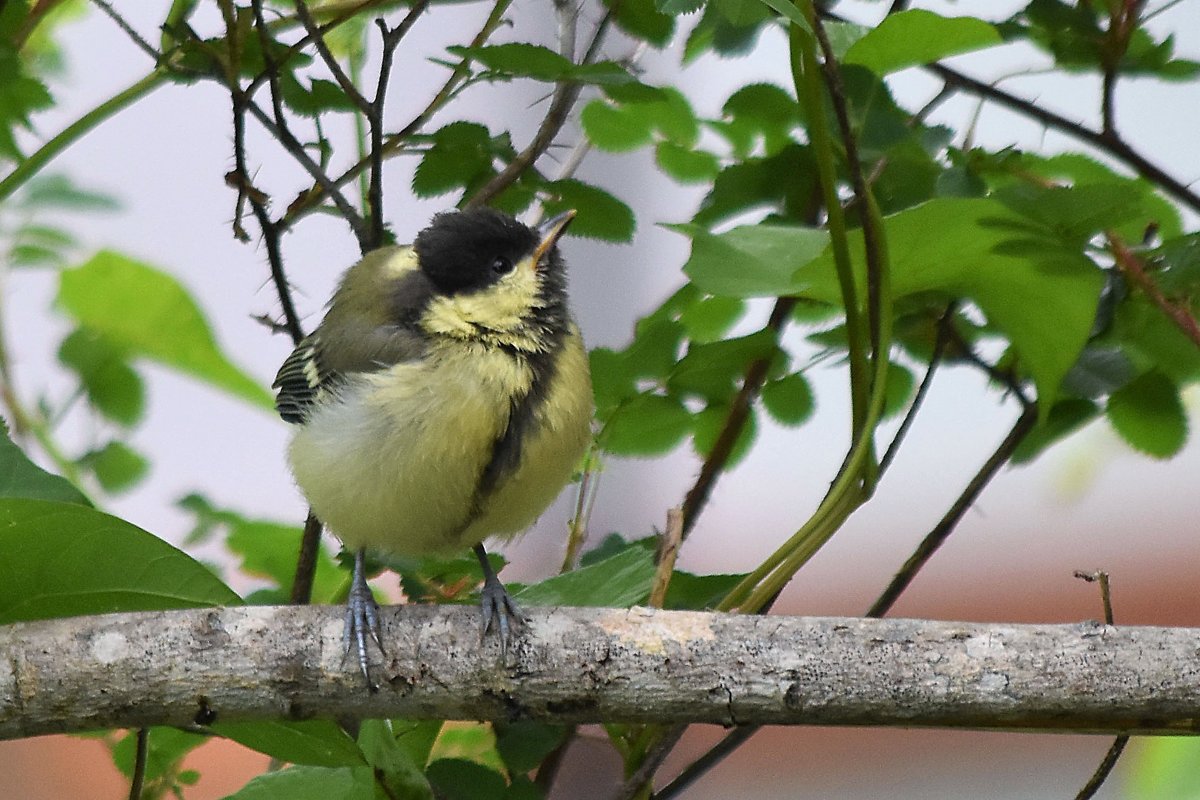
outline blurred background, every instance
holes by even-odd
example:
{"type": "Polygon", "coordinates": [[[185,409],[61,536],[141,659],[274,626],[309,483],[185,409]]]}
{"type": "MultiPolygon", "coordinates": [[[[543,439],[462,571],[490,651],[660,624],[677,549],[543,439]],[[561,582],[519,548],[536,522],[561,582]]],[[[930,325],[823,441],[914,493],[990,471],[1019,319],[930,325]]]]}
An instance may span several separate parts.
{"type": "MultiPolygon", "coordinates": [[[[1200,625],[1197,597],[1200,448],[1195,442],[1170,462],[1156,462],[1131,452],[1100,421],[1025,468],[1004,470],[897,606],[892,615],[982,621],[1073,622],[1102,616],[1097,588],[1071,577],[1077,569],[1110,571],[1117,624],[1200,625]]],[[[260,245],[231,237],[234,194],[222,178],[232,167],[229,96],[213,84],[163,87],[71,148],[48,169],[117,197],[119,212],[73,217],[66,224],[93,250],[110,246],[166,270],[183,282],[202,304],[225,351],[266,386],[291,346],[252,318],[278,309],[260,245]]],[[[1106,737],[936,731],[766,729],[688,794],[695,798],[1057,798],[1074,796],[1110,744],[1106,737]]],[[[1007,432],[1018,412],[971,371],[942,369],[913,430],[877,495],[794,580],[775,607],[777,614],[860,615],[1007,432]]],[[[149,365],[149,415],[132,442],[152,459],[152,474],[135,492],[113,500],[108,510],[179,544],[194,521],[175,502],[192,491],[251,516],[299,524],[306,510],[283,465],[287,425],[171,372],[149,365]]],[[[680,567],[699,573],[747,571],[794,531],[823,494],[844,453],[848,411],[842,370],[834,364],[812,371],[818,417],[797,431],[775,428],[764,417],[753,454],[723,479],[681,556],[680,567]]],[[[703,195],[703,187],[682,187],[657,173],[649,151],[628,154],[589,153],[580,174],[626,201],[636,212],[640,227],[630,247],[568,239],[573,305],[589,346],[624,346],[635,322],[681,284],[688,241],[656,224],[688,220],[703,195]]],[[[59,108],[36,119],[35,137],[43,140],[153,66],[109,19],[91,9],[62,30],[66,72],[53,84],[59,108]]],[[[79,738],[49,737],[0,744],[0,798],[123,797],[128,790],[100,743],[79,738]]],[[[1117,93],[1118,122],[1127,139],[1186,183],[1200,178],[1200,85],[1126,80],[1117,93]]],[[[593,542],[612,530],[636,539],[659,527],[693,481],[699,460],[685,448],[663,459],[608,461],[591,525],[593,542]]],[[[58,280],[51,271],[5,273],[4,314],[16,388],[27,396],[70,388],[54,356],[69,327],[51,308],[58,280]]],[[[787,85],[787,48],[781,33],[767,31],[752,54],[740,59],[705,58],[679,73],[680,44],[640,60],[649,84],[680,80],[700,115],[715,116],[732,90],[753,79],[787,85]]],[[[1031,50],[1008,46],[953,61],[975,77],[1005,79],[1004,87],[1084,123],[1097,121],[1099,81],[1037,74],[1046,61],[1031,50]]],[[[315,325],[338,274],[356,258],[356,243],[342,222],[318,215],[309,218],[283,241],[286,263],[307,328],[315,325]]],[[[389,95],[389,118],[403,122],[422,107],[444,71],[426,61],[479,23],[487,8],[468,4],[437,9],[441,24],[419,27],[400,50],[389,95]]],[[[539,121],[546,87],[520,84],[469,90],[447,116],[485,118],[523,143],[539,121]]],[[[553,574],[561,563],[570,489],[528,535],[507,548],[506,580],[535,581],[553,574]]],[[[186,796],[191,800],[223,797],[264,767],[265,758],[228,743],[212,743],[191,756],[203,778],[186,796]]],[[[977,142],[1055,152],[1080,146],[993,106],[984,106],[973,129],[977,142]]],[[[605,780],[619,773],[619,762],[598,733],[575,746],[559,797],[606,797],[605,780]]],[[[407,192],[414,160],[394,159],[384,179],[389,220],[399,240],[408,241],[444,203],[416,200],[407,192]]],[[[1175,32],[1178,55],[1200,59],[1200,1],[1184,0],[1155,18],[1152,29],[1175,32]]],[[[269,140],[251,136],[248,149],[256,181],[273,186],[305,183],[269,140]]],[[[504,39],[551,42],[555,23],[544,1],[517,0],[509,14],[518,24],[504,39]]],[[[937,92],[939,85],[914,69],[889,80],[900,105],[916,110],[937,92]]],[[[695,728],[661,774],[671,774],[722,734],[719,729],[695,728]]],[[[1004,17],[1015,3],[915,3],[942,13],[1004,17]]],[[[117,4],[138,30],[155,42],[159,3],[117,4]]],[[[961,96],[941,105],[932,118],[963,130],[978,104],[961,96]]],[[[840,3],[838,11],[859,22],[879,19],[883,3],[840,3]]],[[[1122,773],[1138,757],[1136,741],[1101,797],[1122,797],[1122,773]]],[[[93,434],[84,419],[69,421],[64,436],[86,443],[93,434]]],[[[769,308],[754,306],[746,328],[760,326],[769,308]]],[[[196,553],[207,560],[229,559],[215,544],[196,553]]],[[[608,56],[625,56],[631,47],[613,37],[608,56]]],[[[209,8],[194,18],[197,29],[216,23],[209,8]]],[[[572,145],[580,135],[569,125],[560,139],[572,145]]]]}

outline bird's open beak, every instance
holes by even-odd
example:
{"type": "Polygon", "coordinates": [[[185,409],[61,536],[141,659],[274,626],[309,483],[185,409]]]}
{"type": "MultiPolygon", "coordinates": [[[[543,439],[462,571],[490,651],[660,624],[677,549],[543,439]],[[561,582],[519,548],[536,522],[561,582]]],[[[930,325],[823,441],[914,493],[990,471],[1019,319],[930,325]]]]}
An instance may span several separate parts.
{"type": "Polygon", "coordinates": [[[544,221],[535,229],[540,242],[534,252],[532,260],[535,270],[539,267],[544,256],[556,243],[576,215],[576,211],[571,209],[554,216],[544,221]]]}

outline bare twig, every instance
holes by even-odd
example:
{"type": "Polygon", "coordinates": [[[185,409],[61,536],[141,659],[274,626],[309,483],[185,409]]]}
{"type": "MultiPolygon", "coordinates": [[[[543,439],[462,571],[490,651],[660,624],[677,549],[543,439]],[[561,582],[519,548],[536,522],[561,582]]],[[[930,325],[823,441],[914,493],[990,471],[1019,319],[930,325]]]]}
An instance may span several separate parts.
{"type": "Polygon", "coordinates": [[[129,800],[142,800],[142,795],[146,772],[148,752],[148,742],[149,728],[141,727],[136,730],[136,748],[129,795],[129,800]]]}
{"type": "Polygon", "coordinates": [[[1106,235],[1117,266],[1127,279],[1143,291],[1152,304],[1159,308],[1168,319],[1196,346],[1200,348],[1200,326],[1185,304],[1173,302],[1167,298],[1148,273],[1143,263],[1125,244],[1119,235],[1112,231],[1107,231],[1106,235]]]}
{"type": "MultiPolygon", "coordinates": [[[[691,532],[709,498],[719,476],[724,469],[749,416],[750,411],[768,376],[771,358],[762,358],[755,361],[747,368],[741,387],[731,403],[724,424],[703,464],[696,480],[685,496],[682,506],[683,526],[682,530],[684,538],[691,532]]],[[[796,298],[782,297],[777,299],[764,330],[772,332],[777,340],[796,303],[796,298]]]]}
{"type": "Polygon", "coordinates": [[[656,571],[651,586],[648,602],[649,607],[663,608],[682,538],[682,512],[680,508],[672,508],[667,511],[666,528],[660,536],[655,559],[656,571]]]}
{"type": "Polygon", "coordinates": [[[932,557],[955,529],[962,518],[1036,424],[1037,414],[1036,406],[1030,405],[1025,408],[1009,433],[968,484],[943,517],[926,536],[910,556],[884,591],[867,612],[866,617],[882,617],[887,613],[915,578],[918,573],[932,557]]]}
{"type": "MultiPolygon", "coordinates": [[[[1076,796],[1076,800],[1090,800],[1108,778],[1128,743],[1130,736],[1122,734],[1116,737],[1092,775],[1076,796]]],[[[1074,573],[1075,577],[1090,582],[1098,582],[1104,613],[1105,624],[1111,626],[1114,621],[1108,572],[1101,570],[1092,572],[1078,571],[1074,573]]]]}
{"type": "Polygon", "coordinates": [[[117,25],[136,46],[157,63],[163,55],[135,30],[130,24],[112,5],[108,0],[91,0],[97,7],[117,25]]]}
{"type": "MultiPolygon", "coordinates": [[[[530,143],[508,163],[505,167],[474,194],[467,203],[468,207],[486,205],[520,178],[550,146],[568,118],[582,88],[581,84],[570,82],[561,82],[555,89],[545,116],[530,143]]],[[[598,53],[611,21],[611,11],[607,11],[597,25],[581,63],[591,63],[598,53]]]]}
{"type": "Polygon", "coordinates": [[[614,796],[613,800],[632,800],[644,791],[653,778],[654,774],[679,741],[686,729],[687,725],[674,725],[661,732],[654,744],[649,747],[637,769],[630,775],[614,796]]]}
{"type": "Polygon", "coordinates": [[[309,39],[315,46],[323,62],[341,89],[360,111],[369,118],[372,114],[372,103],[364,97],[344,70],[341,64],[330,50],[322,32],[313,18],[305,0],[293,0],[297,17],[300,21],[309,39]]]}

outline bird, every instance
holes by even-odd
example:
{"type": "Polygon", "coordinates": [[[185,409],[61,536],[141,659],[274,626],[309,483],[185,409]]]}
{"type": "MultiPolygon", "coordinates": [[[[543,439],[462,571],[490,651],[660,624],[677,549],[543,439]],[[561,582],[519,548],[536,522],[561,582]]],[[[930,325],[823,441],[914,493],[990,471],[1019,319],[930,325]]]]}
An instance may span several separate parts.
{"type": "Polygon", "coordinates": [[[532,227],[503,212],[482,207],[438,213],[410,244],[373,249],[343,274],[321,322],[282,363],[274,382],[277,413],[294,427],[286,457],[295,481],[314,513],[355,557],[345,621],[345,653],[356,645],[360,670],[371,687],[367,641],[372,639],[383,653],[378,607],[367,584],[364,563],[367,550],[407,556],[442,555],[472,548],[483,570],[481,637],[495,629],[504,659],[520,612],[489,563],[483,541],[490,537],[512,538],[528,528],[568,483],[590,442],[593,399],[587,356],[579,329],[568,308],[566,266],[558,244],[576,212],[568,210],[532,227]]]}

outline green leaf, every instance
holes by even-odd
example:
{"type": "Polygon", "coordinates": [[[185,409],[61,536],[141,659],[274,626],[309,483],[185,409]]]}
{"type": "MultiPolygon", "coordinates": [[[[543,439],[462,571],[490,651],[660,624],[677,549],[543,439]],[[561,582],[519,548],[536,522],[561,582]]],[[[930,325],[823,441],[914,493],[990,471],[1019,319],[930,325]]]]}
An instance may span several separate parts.
{"type": "Polygon", "coordinates": [[[605,0],[605,5],[610,11],[617,26],[629,35],[643,40],[658,48],[665,47],[670,41],[675,29],[675,20],[673,16],[659,11],[654,0],[605,0]]]}
{"type": "Polygon", "coordinates": [[[306,721],[218,722],[208,727],[216,734],[284,762],[303,765],[327,767],[359,766],[367,763],[354,740],[337,723],[327,720],[304,720],[306,721]]]}
{"type": "Polygon", "coordinates": [[[240,598],[200,563],[160,539],[120,519],[87,507],[43,500],[0,499],[0,551],[6,554],[0,561],[0,623],[90,614],[241,604],[240,598]]]}
{"type": "Polygon", "coordinates": [[[1160,800],[1165,797],[1174,800],[1200,800],[1200,742],[1187,737],[1147,737],[1136,740],[1134,752],[1126,763],[1125,797],[1129,800],[1160,800]]]}
{"type": "Polygon", "coordinates": [[[223,800],[376,800],[374,775],[370,767],[351,767],[332,768],[308,766],[297,766],[262,774],[251,780],[238,791],[223,800]]]}
{"type": "MultiPolygon", "coordinates": [[[[277,586],[276,600],[262,594],[255,601],[286,603],[289,597],[296,567],[296,558],[303,532],[300,527],[264,520],[254,520],[230,513],[222,520],[230,529],[225,543],[233,553],[241,556],[240,570],[250,575],[270,578],[277,586]]],[[[345,581],[346,573],[338,567],[323,544],[318,551],[312,591],[313,602],[334,602],[345,581]]]]}
{"type": "Polygon", "coordinates": [[[774,335],[768,331],[760,331],[750,335],[712,342],[692,345],[685,356],[677,364],[667,379],[671,393],[697,395],[711,401],[728,401],[735,390],[735,385],[754,361],[773,357],[778,351],[774,335]]]}
{"type": "MultiPolygon", "coordinates": [[[[701,457],[707,458],[711,453],[727,421],[730,409],[728,403],[714,402],[696,415],[693,436],[693,444],[696,451],[701,457]]],[[[750,452],[757,434],[757,415],[751,407],[734,442],[726,463],[727,469],[737,466],[750,452]]]]}
{"type": "Polygon", "coordinates": [[[503,800],[506,789],[506,783],[502,775],[476,762],[459,759],[441,759],[430,764],[425,773],[439,800],[503,800]]]}
{"type": "Polygon", "coordinates": [[[648,119],[631,113],[623,107],[612,104],[602,99],[595,99],[585,105],[580,114],[580,123],[589,141],[599,149],[612,152],[623,152],[636,149],[649,143],[652,137],[653,127],[648,119]]]}
{"type": "Polygon", "coordinates": [[[908,402],[912,395],[915,387],[915,379],[913,373],[901,365],[891,362],[888,366],[885,389],[884,418],[889,418],[906,410],[908,402]]]}
{"type": "Polygon", "coordinates": [[[1069,397],[1056,402],[1046,416],[1020,443],[1014,451],[1011,460],[1012,464],[1019,465],[1031,462],[1047,448],[1070,435],[1096,418],[1100,412],[1094,403],[1085,399],[1069,397]]]}
{"type": "Polygon", "coordinates": [[[363,721],[358,738],[358,745],[366,756],[369,764],[375,770],[377,780],[388,797],[403,798],[407,800],[432,800],[433,791],[423,772],[424,762],[418,763],[406,748],[399,746],[389,720],[376,719],[363,721]]]}
{"type": "Polygon", "coordinates": [[[543,46],[527,43],[506,43],[473,47],[452,46],[446,49],[453,54],[484,65],[488,70],[508,76],[531,78],[537,80],[552,82],[564,80],[603,84],[628,82],[634,80],[626,69],[615,62],[608,61],[577,65],[556,52],[543,46]]]}
{"type": "Polygon", "coordinates": [[[111,251],[102,251],[80,267],[63,271],[57,301],[81,325],[101,334],[130,353],[150,359],[206,382],[265,409],[273,409],[273,398],[260,383],[239,369],[222,354],[205,317],[185,288],[172,277],[150,266],[111,251]]]}
{"type": "Polygon", "coordinates": [[[444,725],[429,755],[429,764],[445,759],[469,761],[482,766],[486,769],[499,773],[505,769],[496,749],[496,738],[490,723],[459,721],[448,721],[444,725]]]}
{"type": "Polygon", "coordinates": [[[844,59],[845,63],[862,65],[881,76],[904,68],[933,62],[946,57],[1002,44],[1001,36],[994,26],[975,17],[946,17],[921,9],[911,9],[890,15],[849,48],[844,59]]]}
{"type": "Polygon", "coordinates": [[[433,142],[415,169],[412,184],[413,191],[420,197],[435,197],[469,185],[483,176],[489,176],[493,170],[492,138],[488,129],[479,123],[460,121],[444,126],[432,135],[433,142]]]}
{"type": "Polygon", "coordinates": [[[706,151],[681,146],[669,141],[661,141],[656,145],[655,152],[656,161],[663,172],[681,183],[704,183],[712,181],[720,170],[720,164],[716,156],[706,151]]]}
{"type": "Polygon", "coordinates": [[[1112,394],[1107,404],[1106,413],[1111,424],[1130,446],[1152,457],[1163,459],[1176,455],[1187,441],[1188,421],[1176,384],[1162,372],[1153,371],[1140,376],[1112,394]]]}
{"type": "Polygon", "coordinates": [[[10,438],[6,422],[0,417],[0,498],[23,498],[79,504],[85,506],[90,505],[87,499],[76,487],[63,477],[47,472],[28,459],[23,452],[10,438]]]}
{"type": "Polygon", "coordinates": [[[716,235],[693,225],[670,225],[666,227],[692,237],[692,252],[683,270],[697,286],[710,294],[744,298],[783,296],[802,293],[806,288],[805,281],[797,276],[797,270],[807,262],[819,256],[828,243],[829,232],[813,228],[765,224],[735,228],[726,233],[716,235]]]}
{"type": "Polygon", "coordinates": [[[545,211],[549,216],[570,209],[574,209],[579,213],[568,230],[571,235],[593,238],[608,241],[627,242],[632,239],[635,227],[635,219],[632,211],[626,204],[603,189],[574,179],[565,179],[547,183],[546,188],[551,194],[544,203],[545,211]]]}
{"type": "Polygon", "coordinates": [[[409,756],[413,763],[423,768],[429,761],[431,752],[443,726],[443,720],[422,720],[392,719],[390,721],[395,741],[409,756]]]}
{"type": "Polygon", "coordinates": [[[539,765],[543,759],[556,749],[564,740],[567,730],[566,726],[551,724],[530,720],[494,723],[493,727],[496,733],[497,749],[510,773],[516,775],[527,773],[539,765]]]}
{"type": "Polygon", "coordinates": [[[80,460],[81,466],[91,470],[105,492],[114,494],[129,490],[142,480],[149,471],[149,463],[146,458],[122,442],[112,441],[101,448],[85,454],[80,460]]]}
{"type": "Polygon", "coordinates": [[[664,602],[664,608],[678,610],[704,610],[713,608],[746,576],[742,574],[728,574],[696,575],[688,572],[676,570],[672,576],[664,602]]]}
{"type": "Polygon", "coordinates": [[[703,297],[685,308],[679,315],[679,322],[684,328],[690,341],[700,343],[709,342],[720,338],[735,324],[741,319],[745,312],[746,303],[743,299],[717,296],[703,297]]]}
{"type": "Polygon", "coordinates": [[[801,372],[797,372],[769,382],[763,388],[760,396],[764,407],[773,419],[780,424],[792,426],[804,423],[813,413],[815,402],[810,384],[801,372]]]}
{"type": "MultiPolygon", "coordinates": [[[[1033,376],[1043,414],[1050,410],[1062,380],[1077,359],[1091,331],[1104,278],[1092,262],[1078,250],[1033,228],[1026,219],[992,199],[943,197],[885,218],[894,295],[898,299],[932,290],[970,298],[978,304],[990,322],[1011,340],[1019,355],[1021,366],[1033,376]]],[[[839,302],[840,294],[831,254],[827,252],[801,270],[796,281],[807,281],[806,296],[831,303],[839,302]]],[[[861,282],[861,234],[854,234],[851,249],[861,282]]]]}
{"type": "Polygon", "coordinates": [[[145,403],[145,389],[140,376],[128,363],[124,353],[105,337],[89,329],[76,329],[61,343],[57,357],[66,366],[76,372],[91,405],[107,418],[126,427],[131,427],[143,417],[145,403]]]}
{"type": "MultiPolygon", "coordinates": [[[[163,726],[155,726],[148,729],[146,765],[144,775],[146,781],[155,781],[176,768],[187,754],[208,742],[209,738],[203,735],[163,726]]],[[[137,731],[131,731],[113,746],[112,755],[114,765],[124,776],[129,777],[133,775],[136,753],[137,731]]]]}
{"type": "Polygon", "coordinates": [[[289,108],[300,115],[314,118],[325,112],[355,112],[359,109],[354,102],[339,85],[331,81],[318,78],[310,79],[310,86],[306,89],[295,77],[286,72],[281,75],[281,85],[283,98],[289,108]]]}
{"type": "Polygon", "coordinates": [[[704,4],[704,0],[655,0],[655,4],[659,11],[664,14],[673,15],[684,15],[692,13],[702,8],[704,4]]]}
{"type": "Polygon", "coordinates": [[[635,396],[617,408],[603,429],[598,440],[603,449],[615,455],[630,456],[649,456],[664,453],[676,447],[693,428],[692,414],[675,399],[650,393],[635,396]]]}
{"type": "Polygon", "coordinates": [[[30,209],[54,209],[84,211],[114,211],[120,209],[120,204],[111,195],[79,187],[70,177],[63,175],[47,175],[33,178],[26,185],[19,199],[21,205],[30,209]]]}
{"type": "Polygon", "coordinates": [[[613,556],[580,568],[523,588],[514,596],[518,602],[532,606],[559,605],[590,607],[628,607],[645,601],[649,594],[650,583],[655,572],[652,552],[642,547],[630,547],[613,556]]]}

